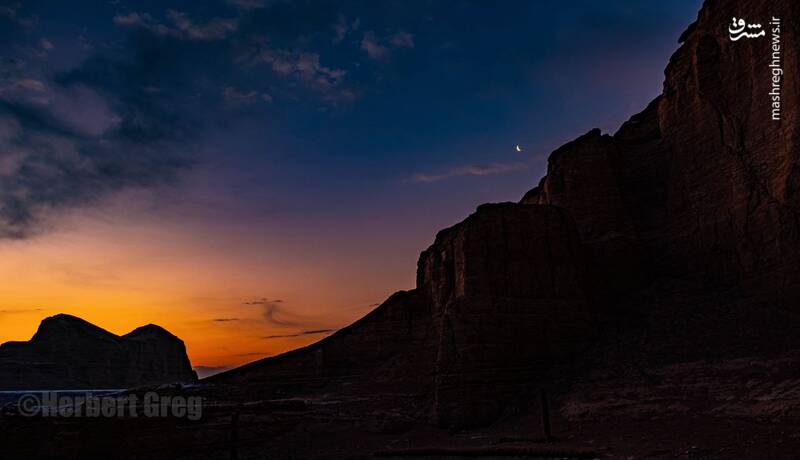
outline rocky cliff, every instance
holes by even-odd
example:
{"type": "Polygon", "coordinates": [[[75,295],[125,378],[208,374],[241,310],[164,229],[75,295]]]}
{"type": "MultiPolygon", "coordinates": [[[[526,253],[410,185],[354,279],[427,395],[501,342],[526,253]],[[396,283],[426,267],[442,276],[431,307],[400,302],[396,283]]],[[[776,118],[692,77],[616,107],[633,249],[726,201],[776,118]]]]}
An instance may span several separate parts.
{"type": "Polygon", "coordinates": [[[416,404],[396,408],[423,415],[451,428],[490,424],[549,381],[555,368],[583,377],[608,369],[759,353],[800,346],[794,331],[800,322],[800,152],[798,49],[800,3],[788,0],[708,1],[683,36],[665,71],[664,92],[611,136],[595,129],[557,149],[549,158],[547,175],[517,203],[484,205],[460,224],[441,232],[420,258],[416,290],[395,295],[357,323],[312,346],[216,376],[210,381],[235,384],[261,394],[272,394],[292,384],[292,393],[351,391],[370,394],[377,400],[401,388],[416,404]],[[782,17],[781,64],[783,68],[781,118],[773,121],[771,100],[773,41],[771,36],[733,41],[728,36],[731,17],[743,15],[766,26],[773,17],[782,17]]]}
{"type": "Polygon", "coordinates": [[[123,336],[118,336],[95,326],[77,317],[62,314],[44,319],[32,339],[27,342],[10,342],[0,345],[0,390],[50,389],[93,389],[128,388],[149,384],[196,381],[196,376],[193,372],[182,341],[162,328],[152,325],[141,327],[123,336]]]}
{"type": "Polygon", "coordinates": [[[547,177],[522,199],[523,203],[551,204],[566,208],[576,219],[584,241],[595,253],[613,255],[611,263],[624,270],[644,261],[649,279],[666,276],[690,277],[713,284],[724,283],[741,287],[744,295],[779,293],[778,300],[797,301],[800,269],[799,187],[800,183],[798,103],[798,54],[796,40],[798,4],[790,1],[707,1],[694,24],[680,37],[682,45],[667,65],[663,93],[641,113],[631,118],[612,137],[594,130],[555,151],[549,160],[547,177]],[[780,64],[785,71],[781,79],[781,119],[772,120],[773,30],[763,37],[731,41],[728,29],[732,16],[743,15],[771,30],[772,17],[783,18],[779,32],[780,64]]]}

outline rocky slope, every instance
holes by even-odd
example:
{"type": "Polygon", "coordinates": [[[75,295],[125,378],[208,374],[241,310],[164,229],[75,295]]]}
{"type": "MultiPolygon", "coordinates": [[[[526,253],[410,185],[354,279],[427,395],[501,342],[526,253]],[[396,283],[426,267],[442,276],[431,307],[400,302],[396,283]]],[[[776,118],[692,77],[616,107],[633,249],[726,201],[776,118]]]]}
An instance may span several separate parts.
{"type": "Polygon", "coordinates": [[[420,258],[416,290],[395,295],[362,320],[314,345],[216,376],[209,381],[236,385],[252,395],[367,394],[394,410],[430,419],[450,428],[485,426],[520,406],[541,387],[605,377],[608,373],[706,359],[732,359],[746,355],[767,355],[800,346],[794,330],[800,325],[800,151],[798,50],[796,42],[800,4],[789,0],[708,1],[680,39],[681,45],[666,67],[663,93],[610,136],[595,129],[556,150],[549,158],[547,175],[517,203],[484,205],[460,224],[441,232],[420,258]],[[783,18],[781,60],[783,68],[781,120],[771,120],[771,36],[733,41],[727,36],[731,17],[746,13],[748,20],[766,25],[773,16],[783,18]]]}
{"type": "Polygon", "coordinates": [[[62,314],[44,319],[33,338],[27,342],[10,342],[0,345],[0,390],[53,389],[93,389],[128,388],[150,384],[196,381],[196,376],[192,370],[182,341],[162,328],[152,325],[141,327],[123,336],[117,336],[76,317],[62,314]]]}

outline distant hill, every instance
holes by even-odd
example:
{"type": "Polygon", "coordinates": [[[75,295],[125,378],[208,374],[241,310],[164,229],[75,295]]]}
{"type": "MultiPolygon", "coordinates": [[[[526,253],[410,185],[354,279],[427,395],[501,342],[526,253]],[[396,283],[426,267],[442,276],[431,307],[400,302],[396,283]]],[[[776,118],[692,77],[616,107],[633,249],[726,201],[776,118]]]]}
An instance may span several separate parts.
{"type": "Polygon", "coordinates": [[[149,384],[180,382],[193,382],[198,379],[191,367],[184,344],[180,339],[159,326],[153,325],[143,326],[123,336],[118,336],[74,316],[61,314],[43,320],[33,338],[26,342],[8,342],[0,345],[0,390],[52,389],[127,388],[149,384]]]}

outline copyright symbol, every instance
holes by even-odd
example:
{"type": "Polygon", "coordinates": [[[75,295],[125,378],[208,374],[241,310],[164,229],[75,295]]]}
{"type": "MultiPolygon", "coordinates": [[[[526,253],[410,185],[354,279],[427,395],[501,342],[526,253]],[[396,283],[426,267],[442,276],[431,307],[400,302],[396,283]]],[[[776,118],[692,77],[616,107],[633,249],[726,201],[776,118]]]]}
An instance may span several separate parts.
{"type": "Polygon", "coordinates": [[[27,417],[31,417],[36,415],[40,412],[41,408],[41,403],[40,398],[33,394],[26,394],[21,397],[18,401],[17,406],[18,411],[22,416],[27,417]]]}

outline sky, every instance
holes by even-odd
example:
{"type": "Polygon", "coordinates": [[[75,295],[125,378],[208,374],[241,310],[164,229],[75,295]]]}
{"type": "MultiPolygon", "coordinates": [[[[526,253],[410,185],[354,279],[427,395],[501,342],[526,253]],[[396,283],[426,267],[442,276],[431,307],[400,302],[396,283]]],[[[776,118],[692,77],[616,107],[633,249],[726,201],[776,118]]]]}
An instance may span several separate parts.
{"type": "Polygon", "coordinates": [[[597,126],[609,134],[661,92],[664,68],[681,32],[696,18],[700,0],[652,2],[636,1],[313,1],[288,0],[0,2],[0,342],[30,339],[42,318],[59,313],[73,314],[120,335],[146,323],[159,324],[185,340],[192,363],[206,372],[241,364],[309,344],[358,319],[397,290],[414,288],[417,255],[433,241],[436,231],[459,222],[483,202],[516,201],[544,175],[549,151],[597,126]]]}

